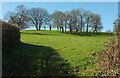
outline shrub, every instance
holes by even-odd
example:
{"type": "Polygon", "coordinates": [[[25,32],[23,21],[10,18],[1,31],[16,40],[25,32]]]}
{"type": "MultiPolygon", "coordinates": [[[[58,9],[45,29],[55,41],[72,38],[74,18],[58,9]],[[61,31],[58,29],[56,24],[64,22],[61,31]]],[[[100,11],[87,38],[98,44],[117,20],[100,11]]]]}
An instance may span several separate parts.
{"type": "Polygon", "coordinates": [[[115,35],[113,39],[109,39],[109,41],[105,42],[105,45],[104,50],[101,51],[97,53],[97,60],[98,58],[97,62],[98,60],[97,65],[97,72],[99,69],[100,73],[99,71],[98,75],[105,76],[118,76],[116,77],[120,76],[120,59],[119,61],[120,57],[120,49],[119,40],[120,42],[119,38],[120,32],[119,34],[120,31],[118,29],[118,20],[115,20],[114,25],[114,33],[115,35]]]}
{"type": "Polygon", "coordinates": [[[3,44],[14,43],[20,42],[20,32],[19,28],[14,25],[15,24],[8,23],[1,21],[0,21],[2,24],[1,23],[2,27],[2,42],[3,44]]]}

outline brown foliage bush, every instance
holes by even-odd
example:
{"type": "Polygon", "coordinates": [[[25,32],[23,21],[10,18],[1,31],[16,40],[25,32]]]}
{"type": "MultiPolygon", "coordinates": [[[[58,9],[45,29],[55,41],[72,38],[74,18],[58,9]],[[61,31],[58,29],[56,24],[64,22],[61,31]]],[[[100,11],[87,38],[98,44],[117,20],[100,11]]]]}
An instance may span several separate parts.
{"type": "Polygon", "coordinates": [[[118,29],[118,20],[115,20],[114,25],[114,31],[115,37],[114,38],[109,40],[110,41],[105,42],[105,45],[104,50],[97,53],[97,60],[98,58],[97,62],[98,60],[97,65],[97,71],[99,71],[98,75],[103,76],[118,76],[116,77],[120,76],[120,49],[119,40],[120,42],[119,37],[120,31],[118,29]]]}

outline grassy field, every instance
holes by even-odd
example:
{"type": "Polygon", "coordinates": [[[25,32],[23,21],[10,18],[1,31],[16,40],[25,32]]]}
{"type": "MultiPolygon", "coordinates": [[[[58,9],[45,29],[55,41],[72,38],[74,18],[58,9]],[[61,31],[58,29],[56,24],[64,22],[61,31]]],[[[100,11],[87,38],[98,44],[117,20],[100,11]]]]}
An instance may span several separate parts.
{"type": "Polygon", "coordinates": [[[102,50],[103,42],[109,40],[107,39],[111,37],[106,33],[93,34],[91,32],[89,35],[77,33],[71,34],[66,33],[62,33],[59,31],[34,31],[31,30],[27,31],[21,31],[21,42],[23,42],[16,45],[8,46],[2,51],[4,51],[3,56],[3,75],[17,75],[28,76],[33,75],[31,76],[39,75],[37,76],[50,75],[54,76],[59,75],[69,75],[82,76],[87,75],[91,76],[95,75],[95,72],[90,70],[92,70],[96,67],[90,62],[95,58],[94,53],[98,52],[98,50],[102,50]],[[8,70],[9,68],[9,72],[8,70]]]}

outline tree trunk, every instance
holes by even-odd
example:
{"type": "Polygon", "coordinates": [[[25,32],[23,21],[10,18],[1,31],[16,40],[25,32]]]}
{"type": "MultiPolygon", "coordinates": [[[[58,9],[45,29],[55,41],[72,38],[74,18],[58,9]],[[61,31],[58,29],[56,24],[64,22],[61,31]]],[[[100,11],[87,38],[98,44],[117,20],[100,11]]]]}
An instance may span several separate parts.
{"type": "Polygon", "coordinates": [[[39,30],[41,30],[41,28],[42,24],[40,22],[39,24],[39,30]]]}
{"type": "Polygon", "coordinates": [[[62,33],[64,33],[64,29],[65,28],[61,27],[62,29],[62,33]]]}
{"type": "Polygon", "coordinates": [[[38,30],[38,26],[36,25],[35,24],[36,30],[38,30]]]}
{"type": "Polygon", "coordinates": [[[66,31],[66,25],[65,27],[65,33],[66,31]]]}
{"type": "Polygon", "coordinates": [[[95,27],[95,31],[97,32],[97,24],[95,27]]]}
{"type": "Polygon", "coordinates": [[[86,32],[88,35],[88,21],[87,24],[86,32]]]}
{"type": "Polygon", "coordinates": [[[95,25],[95,30],[93,31],[94,35],[97,31],[97,25],[95,25]]]}
{"type": "Polygon", "coordinates": [[[72,27],[70,25],[70,33],[72,33],[72,27]]]}
{"type": "Polygon", "coordinates": [[[78,29],[76,27],[76,32],[78,32],[78,29]]]}
{"type": "Polygon", "coordinates": [[[50,32],[51,30],[51,24],[50,26],[50,32]]]}
{"type": "Polygon", "coordinates": [[[81,25],[80,31],[82,34],[82,27],[81,25]]]}
{"type": "Polygon", "coordinates": [[[42,30],[40,28],[37,30],[42,30]]]}
{"type": "Polygon", "coordinates": [[[57,32],[59,30],[57,25],[57,32]]]}
{"type": "Polygon", "coordinates": [[[67,21],[65,21],[65,33],[66,31],[67,25],[67,21]]]}
{"type": "Polygon", "coordinates": [[[39,24],[39,30],[41,30],[41,26],[39,24]]]}
{"type": "Polygon", "coordinates": [[[81,27],[80,31],[82,34],[82,26],[83,28],[82,19],[82,15],[81,17],[81,27]]]}

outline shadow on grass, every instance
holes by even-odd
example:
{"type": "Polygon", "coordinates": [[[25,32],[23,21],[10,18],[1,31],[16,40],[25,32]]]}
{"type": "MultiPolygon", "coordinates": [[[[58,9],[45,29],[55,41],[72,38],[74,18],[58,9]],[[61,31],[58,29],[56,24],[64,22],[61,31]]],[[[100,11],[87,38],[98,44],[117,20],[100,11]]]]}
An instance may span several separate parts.
{"type": "MultiPolygon", "coordinates": [[[[89,32],[88,34],[85,32],[80,33],[82,32],[74,32],[70,33],[69,31],[66,32],[63,33],[65,34],[69,34],[83,36],[114,36],[114,34],[112,33],[102,32],[98,32],[94,34],[93,32],[89,32]]],[[[21,32],[21,34],[26,34],[39,35],[45,35],[58,36],[58,34],[49,34],[37,33],[33,33],[21,32]]],[[[59,35],[60,37],[60,34],[59,35]]]]}
{"type": "MultiPolygon", "coordinates": [[[[111,33],[102,32],[98,32],[94,34],[93,32],[89,32],[88,34],[85,32],[80,33],[82,32],[72,32],[71,34],[75,35],[84,36],[113,36],[115,34],[111,33]]],[[[70,34],[70,32],[65,32],[65,34],[70,34]]]]}
{"type": "Polygon", "coordinates": [[[28,34],[39,35],[51,35],[53,34],[49,34],[37,33],[33,33],[21,32],[21,34],[28,34]]]}
{"type": "Polygon", "coordinates": [[[22,43],[20,43],[16,45],[8,45],[3,48],[3,60],[2,58],[3,62],[3,77],[6,76],[74,76],[74,75],[71,69],[70,65],[67,60],[64,59],[60,57],[60,56],[56,51],[56,50],[50,47],[42,46],[33,45],[22,43]]]}

